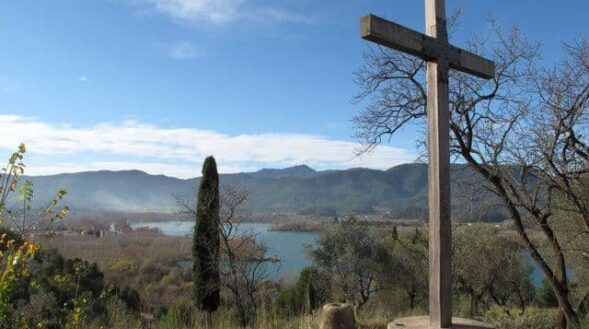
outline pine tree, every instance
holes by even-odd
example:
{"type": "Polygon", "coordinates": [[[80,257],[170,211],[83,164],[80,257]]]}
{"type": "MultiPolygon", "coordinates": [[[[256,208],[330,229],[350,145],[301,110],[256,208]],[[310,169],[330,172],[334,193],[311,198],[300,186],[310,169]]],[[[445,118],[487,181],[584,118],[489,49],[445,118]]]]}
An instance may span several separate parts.
{"type": "Polygon", "coordinates": [[[220,242],[219,235],[219,214],[220,208],[219,185],[219,177],[215,160],[211,155],[205,159],[202,171],[202,176],[198,195],[196,219],[193,241],[193,254],[194,258],[193,275],[195,282],[194,288],[195,304],[199,309],[210,313],[216,311],[220,303],[219,246],[220,242]]]}

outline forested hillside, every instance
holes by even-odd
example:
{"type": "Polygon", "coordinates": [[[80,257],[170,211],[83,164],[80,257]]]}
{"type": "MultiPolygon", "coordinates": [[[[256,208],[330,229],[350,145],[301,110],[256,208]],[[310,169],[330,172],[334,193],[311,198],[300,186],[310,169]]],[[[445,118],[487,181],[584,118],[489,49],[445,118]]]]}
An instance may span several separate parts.
{"type": "MultiPolygon", "coordinates": [[[[423,218],[427,208],[427,166],[423,164],[404,164],[384,171],[361,168],[345,170],[316,171],[305,165],[283,169],[263,169],[258,172],[220,175],[222,184],[236,184],[251,192],[246,209],[256,212],[327,212],[368,214],[377,211],[388,213],[391,218],[423,218]]],[[[75,211],[170,212],[175,206],[174,195],[190,195],[198,185],[200,178],[181,179],[159,175],[152,175],[139,171],[99,171],[47,176],[29,177],[36,187],[36,191],[51,191],[64,186],[69,192],[66,203],[75,211]]],[[[453,165],[453,206],[455,211],[472,208],[483,200],[490,200],[487,194],[473,193],[472,187],[480,186],[480,179],[469,169],[461,165],[453,165]]],[[[38,199],[43,200],[49,196],[40,195],[38,199]]]]}

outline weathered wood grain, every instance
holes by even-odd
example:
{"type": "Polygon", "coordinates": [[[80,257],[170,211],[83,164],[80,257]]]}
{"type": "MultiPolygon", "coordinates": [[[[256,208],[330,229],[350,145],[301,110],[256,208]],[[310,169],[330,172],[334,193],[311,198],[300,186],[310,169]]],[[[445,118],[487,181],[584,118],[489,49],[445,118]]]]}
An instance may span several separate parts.
{"type": "Polygon", "coordinates": [[[392,49],[404,52],[423,59],[427,61],[436,61],[442,56],[446,58],[449,63],[450,68],[482,78],[489,79],[493,78],[495,73],[495,66],[494,62],[471,52],[453,46],[448,44],[441,44],[437,39],[371,14],[361,17],[361,38],[392,49]]]}
{"type": "Polygon", "coordinates": [[[445,0],[426,0],[426,33],[423,34],[373,15],[368,15],[361,18],[361,36],[365,39],[387,47],[419,57],[427,61],[427,114],[428,118],[429,176],[428,196],[429,206],[429,276],[429,328],[452,328],[451,239],[450,161],[449,154],[449,103],[448,76],[449,70],[453,69],[487,79],[493,78],[495,73],[495,64],[491,61],[475,54],[450,45],[448,41],[445,12],[445,0]]]}

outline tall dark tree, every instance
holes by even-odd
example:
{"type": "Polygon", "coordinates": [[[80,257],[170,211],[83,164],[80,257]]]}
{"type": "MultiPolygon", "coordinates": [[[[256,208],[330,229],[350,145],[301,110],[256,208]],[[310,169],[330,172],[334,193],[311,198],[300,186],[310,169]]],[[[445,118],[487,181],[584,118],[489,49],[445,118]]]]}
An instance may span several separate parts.
{"type": "Polygon", "coordinates": [[[193,271],[195,283],[195,303],[198,308],[204,311],[211,312],[216,311],[220,303],[220,283],[219,260],[219,246],[220,242],[219,233],[219,216],[220,208],[219,185],[219,177],[215,160],[211,155],[205,159],[202,171],[202,176],[198,196],[195,229],[193,241],[193,252],[194,260],[193,271]]]}

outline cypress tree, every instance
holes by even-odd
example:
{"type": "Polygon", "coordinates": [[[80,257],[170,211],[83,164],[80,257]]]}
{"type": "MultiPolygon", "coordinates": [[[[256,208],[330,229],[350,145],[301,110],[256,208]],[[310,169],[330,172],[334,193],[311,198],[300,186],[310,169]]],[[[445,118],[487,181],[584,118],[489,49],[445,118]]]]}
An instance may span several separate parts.
{"type": "Polygon", "coordinates": [[[216,311],[220,303],[219,247],[220,243],[219,234],[219,214],[220,208],[219,185],[219,177],[215,160],[212,156],[208,156],[205,160],[202,170],[202,176],[198,195],[196,219],[193,240],[193,254],[194,258],[193,275],[195,282],[194,288],[195,304],[199,309],[210,313],[216,311]]]}
{"type": "Polygon", "coordinates": [[[392,234],[391,235],[392,239],[396,241],[397,240],[399,239],[398,233],[397,226],[393,226],[392,234]]]}

